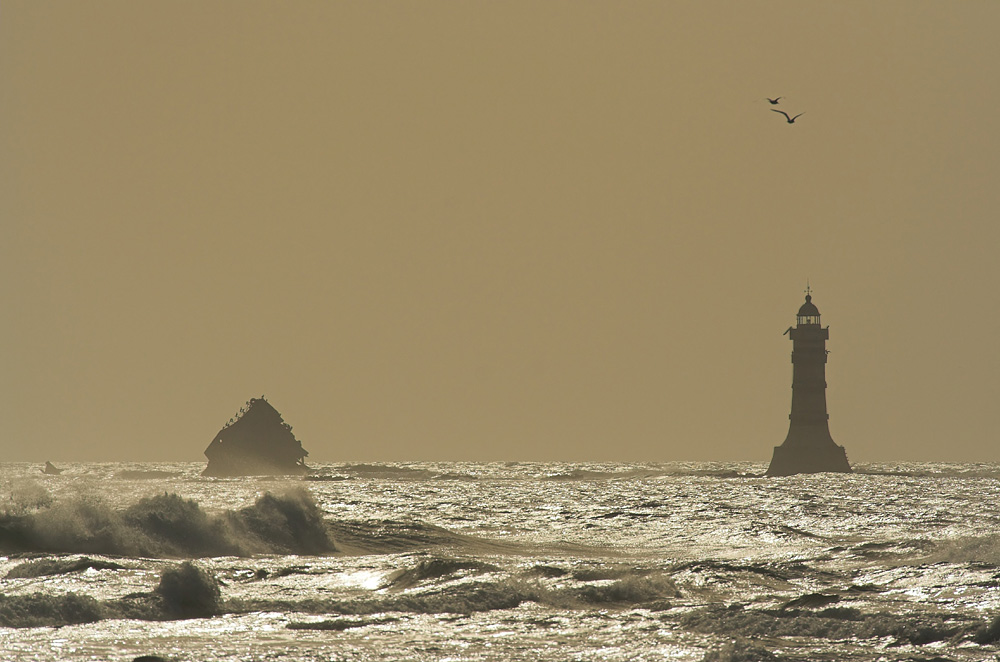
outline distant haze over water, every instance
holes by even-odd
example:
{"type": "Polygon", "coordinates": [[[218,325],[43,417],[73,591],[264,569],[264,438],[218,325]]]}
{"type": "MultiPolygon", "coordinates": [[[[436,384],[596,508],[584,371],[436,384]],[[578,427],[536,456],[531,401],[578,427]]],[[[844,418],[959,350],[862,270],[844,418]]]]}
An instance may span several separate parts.
{"type": "Polygon", "coordinates": [[[247,398],[267,395],[315,461],[767,461],[788,430],[791,368],[786,337],[808,281],[830,331],[827,379],[831,435],[857,461],[1000,461],[993,413],[998,403],[1000,243],[1000,124],[990,114],[1000,106],[1000,3],[987,1],[667,2],[338,3],[65,1],[4,3],[0,13],[0,375],[0,457],[11,462],[200,461],[211,439],[247,398]]]}

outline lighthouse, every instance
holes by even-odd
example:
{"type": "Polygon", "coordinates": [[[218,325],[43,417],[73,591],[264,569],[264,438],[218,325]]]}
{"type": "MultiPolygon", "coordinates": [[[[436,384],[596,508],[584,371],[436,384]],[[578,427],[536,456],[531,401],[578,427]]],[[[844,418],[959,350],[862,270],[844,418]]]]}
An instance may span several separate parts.
{"type": "Polygon", "coordinates": [[[805,302],[798,311],[795,326],[786,331],[793,343],[792,360],[793,367],[792,396],[789,431],[783,443],[775,448],[766,476],[786,476],[801,473],[852,472],[844,448],[834,442],[829,431],[829,416],[827,412],[825,370],[827,359],[826,341],[829,337],[829,327],[823,328],[820,323],[820,314],[807,287],[805,302]]]}

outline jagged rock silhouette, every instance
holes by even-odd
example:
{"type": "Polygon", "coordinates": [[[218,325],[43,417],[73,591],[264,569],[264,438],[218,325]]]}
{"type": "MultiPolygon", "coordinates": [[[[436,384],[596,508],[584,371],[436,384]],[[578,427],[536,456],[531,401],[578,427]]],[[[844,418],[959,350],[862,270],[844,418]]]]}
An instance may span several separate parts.
{"type": "Polygon", "coordinates": [[[219,431],[204,453],[210,461],[202,474],[208,476],[229,476],[295,474],[305,474],[308,470],[303,460],[308,454],[293,434],[291,426],[284,422],[280,413],[262,397],[250,399],[244,408],[219,431]]]}

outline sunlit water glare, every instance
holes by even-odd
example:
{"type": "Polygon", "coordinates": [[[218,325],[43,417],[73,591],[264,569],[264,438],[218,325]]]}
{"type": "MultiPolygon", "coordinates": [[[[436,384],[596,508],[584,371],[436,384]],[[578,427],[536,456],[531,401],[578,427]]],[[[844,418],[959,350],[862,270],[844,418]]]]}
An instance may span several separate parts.
{"type": "Polygon", "coordinates": [[[763,464],[645,464],[429,463],[315,466],[312,478],[201,478],[202,463],[117,464],[67,464],[61,476],[41,475],[38,465],[0,464],[0,658],[7,660],[129,660],[146,653],[178,660],[468,660],[931,660],[996,660],[1000,631],[989,629],[1000,611],[1000,465],[895,464],[858,466],[858,474],[762,478],[763,464]],[[180,618],[154,596],[161,578],[190,557],[221,590],[210,617],[180,618]],[[184,520],[154,509],[170,503],[186,512],[184,520]],[[318,550],[327,531],[337,551],[318,550]],[[58,570],[39,570],[41,561],[61,563],[58,570]],[[230,550],[206,555],[189,549],[230,550]],[[71,604],[65,596],[93,599],[71,604]]]}

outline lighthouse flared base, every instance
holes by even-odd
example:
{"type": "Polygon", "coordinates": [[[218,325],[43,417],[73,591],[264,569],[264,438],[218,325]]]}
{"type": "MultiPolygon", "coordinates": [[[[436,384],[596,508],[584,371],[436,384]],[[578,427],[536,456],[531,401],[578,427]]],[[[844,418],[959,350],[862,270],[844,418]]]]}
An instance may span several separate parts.
{"type": "Polygon", "coordinates": [[[774,477],[781,476],[787,476],[804,473],[822,473],[826,472],[847,473],[852,473],[844,447],[831,442],[827,444],[791,444],[787,443],[775,447],[770,465],[765,475],[774,477]]]}

